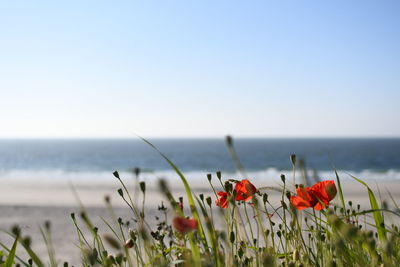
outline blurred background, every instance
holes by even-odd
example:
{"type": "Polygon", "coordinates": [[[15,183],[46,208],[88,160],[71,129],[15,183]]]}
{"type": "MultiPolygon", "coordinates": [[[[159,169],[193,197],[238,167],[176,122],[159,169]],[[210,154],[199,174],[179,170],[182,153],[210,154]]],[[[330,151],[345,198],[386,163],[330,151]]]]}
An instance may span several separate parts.
{"type": "Polygon", "coordinates": [[[400,93],[400,3],[396,1],[336,1],[332,2],[310,1],[200,1],[71,1],[65,2],[43,1],[9,1],[0,3],[0,91],[0,176],[11,179],[24,178],[76,179],[109,177],[114,169],[127,172],[137,166],[155,177],[170,169],[150,148],[137,139],[136,134],[148,138],[193,177],[204,177],[204,173],[219,170],[233,172],[234,168],[225,149],[223,138],[226,134],[234,135],[239,155],[253,176],[278,177],[281,170],[291,170],[289,154],[305,156],[307,166],[318,171],[330,171],[332,166],[370,178],[399,179],[400,93]]]}

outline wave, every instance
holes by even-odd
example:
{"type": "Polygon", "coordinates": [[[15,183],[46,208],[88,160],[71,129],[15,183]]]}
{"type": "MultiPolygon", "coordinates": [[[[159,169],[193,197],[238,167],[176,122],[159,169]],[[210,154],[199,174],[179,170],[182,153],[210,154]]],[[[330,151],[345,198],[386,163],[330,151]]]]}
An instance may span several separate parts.
{"type": "MultiPolygon", "coordinates": [[[[113,176],[112,171],[95,171],[91,172],[87,171],[68,171],[59,169],[33,170],[16,170],[4,170],[0,171],[0,179],[18,179],[41,180],[106,180],[115,179],[113,176]]],[[[359,171],[354,171],[338,170],[340,178],[345,180],[350,179],[350,174],[363,180],[400,180],[400,170],[391,169],[384,171],[366,169],[359,171]]],[[[292,176],[292,170],[281,170],[274,168],[267,168],[269,169],[254,171],[248,171],[247,176],[254,180],[280,181],[281,174],[283,174],[290,180],[292,176]]],[[[178,179],[177,174],[171,170],[165,170],[163,171],[148,171],[141,173],[141,178],[148,179],[156,179],[161,178],[174,179],[178,179]]],[[[317,177],[322,180],[330,179],[334,179],[335,175],[334,171],[309,171],[307,174],[310,178],[317,177]]],[[[184,174],[188,180],[206,179],[208,171],[185,171],[184,174]]],[[[223,179],[242,179],[243,176],[239,173],[235,172],[222,172],[223,179]]],[[[129,179],[134,178],[134,173],[127,171],[120,171],[119,173],[121,178],[129,179]]],[[[296,177],[302,177],[301,173],[297,170],[296,177]]],[[[216,177],[215,173],[212,173],[213,177],[216,177]]]]}

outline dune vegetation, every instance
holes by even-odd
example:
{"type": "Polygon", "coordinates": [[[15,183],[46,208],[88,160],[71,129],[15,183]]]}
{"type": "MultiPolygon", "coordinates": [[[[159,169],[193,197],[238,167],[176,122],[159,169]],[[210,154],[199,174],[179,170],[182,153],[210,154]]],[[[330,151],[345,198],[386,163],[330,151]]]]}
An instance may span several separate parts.
{"type": "MultiPolygon", "coordinates": [[[[83,205],[80,210],[72,214],[70,219],[75,226],[83,266],[400,266],[400,233],[398,225],[386,223],[388,215],[396,219],[400,216],[398,206],[393,198],[392,210],[388,204],[379,201],[374,193],[366,183],[358,178],[352,177],[364,186],[369,198],[368,208],[361,208],[360,204],[347,200],[342,189],[339,175],[333,169],[334,179],[314,182],[296,176],[296,172],[299,168],[295,155],[290,156],[290,163],[294,169],[292,177],[281,176],[281,187],[265,187],[253,184],[251,177],[247,177],[244,169],[235,151],[232,138],[227,136],[226,142],[233,160],[243,178],[239,180],[225,178],[221,171],[204,178],[211,188],[213,193],[208,195],[194,193],[186,177],[173,162],[148,141],[143,139],[147,143],[161,155],[176,172],[184,186],[186,194],[184,198],[174,196],[165,180],[159,180],[159,189],[167,201],[158,205],[158,218],[148,217],[144,205],[146,194],[146,183],[138,179],[136,192],[131,192],[116,170],[113,174],[121,187],[116,193],[125,201],[127,208],[131,210],[131,218],[117,218],[115,215],[104,221],[108,231],[100,232],[98,226],[93,224],[83,205]],[[270,191],[279,192],[281,197],[278,205],[270,202],[269,195],[270,191]],[[143,202],[134,201],[133,193],[138,195],[143,202]]],[[[43,240],[32,240],[36,242],[45,242],[48,249],[48,257],[42,258],[32,249],[30,240],[17,226],[0,234],[12,236],[14,242],[10,247],[2,243],[1,260],[2,266],[71,266],[66,262],[59,262],[56,258],[56,250],[51,241],[51,225],[48,223],[41,228],[43,240]]],[[[112,216],[112,206],[110,199],[106,196],[105,203],[112,216]]]]}

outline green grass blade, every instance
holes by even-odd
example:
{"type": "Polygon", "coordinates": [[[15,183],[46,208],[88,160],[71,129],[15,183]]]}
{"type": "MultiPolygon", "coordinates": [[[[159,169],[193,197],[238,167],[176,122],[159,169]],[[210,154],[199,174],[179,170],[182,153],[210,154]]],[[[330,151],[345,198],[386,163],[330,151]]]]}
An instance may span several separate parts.
{"type": "MultiPolygon", "coordinates": [[[[20,239],[19,238],[19,242],[24,248],[34,263],[39,267],[43,267],[44,265],[40,259],[34,251],[25,243],[20,239]]],[[[5,233],[10,236],[14,238],[15,236],[11,233],[7,231],[2,231],[5,233]]]]}
{"type": "MultiPolygon", "coordinates": [[[[380,211],[374,211],[373,214],[374,219],[379,238],[382,242],[386,240],[386,230],[383,217],[380,211]]],[[[371,209],[376,210],[380,210],[380,208],[377,202],[374,194],[368,185],[363,181],[351,175],[349,176],[351,177],[360,183],[367,187],[369,199],[370,201],[371,209]]]]}
{"type": "Polygon", "coordinates": [[[345,203],[342,189],[340,179],[338,174],[335,168],[334,170],[336,177],[338,188],[340,201],[341,201],[343,209],[344,209],[345,212],[346,210],[345,203]]]}
{"type": "MultiPolygon", "coordinates": [[[[31,265],[30,265],[21,258],[16,254],[15,257],[20,263],[28,267],[31,267],[31,265]]],[[[0,246],[4,248],[2,249],[5,249],[9,254],[10,250],[10,249],[6,247],[3,243],[0,242],[0,246]]],[[[0,249],[0,255],[3,256],[1,253],[3,252],[0,249]]]]}
{"type": "Polygon", "coordinates": [[[214,230],[214,229],[211,218],[208,215],[206,208],[197,196],[195,196],[201,210],[205,219],[206,225],[208,232],[209,239],[211,243],[213,251],[212,255],[214,258],[214,266],[221,266],[221,265],[218,252],[218,244],[216,234],[214,230]]]}
{"type": "Polygon", "coordinates": [[[183,174],[174,163],[155,146],[150,142],[144,138],[139,136],[139,138],[149,145],[159,153],[167,162],[174,170],[177,173],[181,180],[184,186],[187,196],[189,204],[192,214],[193,218],[197,220],[198,224],[198,231],[201,239],[206,250],[208,249],[208,246],[203,227],[200,218],[199,214],[197,210],[195,202],[192,194],[191,189],[184,175],[183,174]]]}
{"type": "Polygon", "coordinates": [[[11,249],[3,266],[4,267],[11,267],[13,265],[15,256],[16,256],[16,250],[18,242],[19,237],[16,237],[16,238],[11,249]]]}

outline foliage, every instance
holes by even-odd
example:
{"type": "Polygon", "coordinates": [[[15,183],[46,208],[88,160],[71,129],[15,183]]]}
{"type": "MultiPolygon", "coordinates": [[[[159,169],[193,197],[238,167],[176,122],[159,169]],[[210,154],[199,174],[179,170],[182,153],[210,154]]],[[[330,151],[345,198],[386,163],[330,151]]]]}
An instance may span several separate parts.
{"type": "MultiPolygon", "coordinates": [[[[156,219],[156,226],[152,228],[146,216],[144,201],[146,196],[146,183],[137,181],[137,186],[143,199],[142,205],[137,204],[118,172],[113,172],[121,187],[117,192],[132,212],[132,217],[126,220],[114,218],[110,221],[103,220],[110,231],[100,234],[98,228],[93,224],[83,206],[78,216],[73,212],[71,219],[76,229],[83,266],[379,266],[400,266],[400,231],[397,225],[385,226],[384,213],[389,213],[399,216],[397,212],[380,206],[373,192],[367,184],[357,178],[353,178],[366,186],[371,208],[365,211],[348,200],[346,207],[339,176],[335,170],[337,189],[333,181],[317,183],[310,187],[288,183],[285,176],[281,176],[282,186],[278,188],[256,187],[249,179],[234,149],[232,137],[227,137],[227,144],[234,161],[243,177],[241,181],[223,178],[221,173],[217,172],[215,176],[209,174],[207,178],[213,192],[213,196],[196,195],[193,191],[184,175],[173,162],[169,159],[147,140],[142,139],[159,152],[176,172],[184,185],[189,210],[184,209],[184,198],[176,199],[164,179],[159,181],[160,191],[168,201],[167,207],[162,202],[158,209],[159,215],[156,219]],[[280,192],[280,206],[273,205],[268,198],[271,190],[280,192]],[[339,196],[339,205],[330,202],[335,196],[337,191],[339,196]],[[84,235],[83,227],[87,229],[90,235],[84,235]]],[[[44,241],[48,249],[48,260],[41,259],[32,249],[27,237],[23,238],[20,229],[16,228],[7,233],[16,239],[11,248],[1,244],[4,250],[0,255],[1,266],[10,266],[16,262],[25,266],[44,266],[43,262],[48,262],[50,266],[57,266],[56,253],[52,243],[50,222],[41,230],[44,241]],[[25,260],[18,257],[17,248],[19,242],[30,258],[25,260]]],[[[293,154],[290,158],[293,166],[293,182],[295,182],[296,158],[293,154]]],[[[106,205],[112,211],[110,200],[106,198],[106,205]]],[[[305,180],[304,184],[309,185],[310,181],[305,180]]],[[[136,177],[141,171],[136,169],[136,177]]]]}

